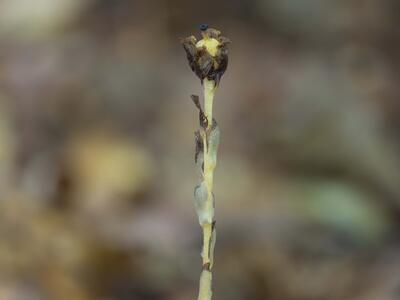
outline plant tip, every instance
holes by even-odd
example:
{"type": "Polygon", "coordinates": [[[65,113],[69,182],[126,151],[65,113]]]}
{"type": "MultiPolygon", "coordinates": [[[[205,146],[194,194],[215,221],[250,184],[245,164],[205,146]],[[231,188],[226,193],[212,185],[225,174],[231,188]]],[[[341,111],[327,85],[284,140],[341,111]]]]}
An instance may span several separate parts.
{"type": "Polygon", "coordinates": [[[207,26],[209,25],[204,23],[200,25],[199,28],[202,32],[203,31],[207,30],[209,26],[207,26]]]}

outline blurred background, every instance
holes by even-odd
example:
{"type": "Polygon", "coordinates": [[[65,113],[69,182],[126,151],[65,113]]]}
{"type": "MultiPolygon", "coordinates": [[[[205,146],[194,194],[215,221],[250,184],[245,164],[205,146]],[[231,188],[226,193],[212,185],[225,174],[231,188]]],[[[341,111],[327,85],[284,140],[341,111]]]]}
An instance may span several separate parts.
{"type": "Polygon", "coordinates": [[[0,5],[0,300],[177,300],[196,299],[201,265],[200,254],[201,234],[193,204],[193,190],[199,179],[194,166],[194,132],[198,126],[197,112],[189,97],[192,93],[201,95],[200,83],[188,66],[179,38],[198,33],[199,23],[209,23],[231,39],[229,67],[216,94],[215,112],[222,134],[215,185],[218,236],[215,256],[214,299],[335,300],[381,300],[400,299],[400,41],[400,3],[396,0],[232,0],[214,1],[154,0],[140,1],[118,0],[1,0],[0,5]]]}

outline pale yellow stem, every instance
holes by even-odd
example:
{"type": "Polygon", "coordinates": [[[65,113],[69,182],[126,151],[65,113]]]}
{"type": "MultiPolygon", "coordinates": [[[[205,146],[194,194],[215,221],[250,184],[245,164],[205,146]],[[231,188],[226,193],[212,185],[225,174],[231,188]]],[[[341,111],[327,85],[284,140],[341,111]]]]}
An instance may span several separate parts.
{"type": "MultiPolygon", "coordinates": [[[[203,234],[203,247],[202,252],[203,266],[203,270],[201,275],[198,300],[210,300],[212,293],[211,289],[212,281],[212,277],[211,270],[213,262],[212,259],[213,255],[210,243],[212,239],[213,231],[213,225],[208,223],[202,224],[203,234]]],[[[207,197],[206,208],[210,213],[210,215],[214,215],[213,193],[212,195],[213,187],[213,176],[215,165],[209,155],[207,144],[207,137],[204,133],[203,137],[204,157],[204,180],[208,193],[207,197]]],[[[203,84],[204,88],[204,113],[208,121],[208,126],[207,130],[211,128],[213,119],[212,115],[213,103],[215,88],[215,82],[204,78],[203,84]]]]}
{"type": "MultiPolygon", "coordinates": [[[[211,160],[209,158],[209,154],[207,146],[206,138],[204,135],[203,140],[203,144],[205,145],[204,154],[204,179],[208,192],[208,199],[206,204],[210,206],[209,208],[211,212],[213,209],[212,193],[213,187],[213,176],[215,165],[211,164],[211,160]]],[[[207,129],[210,129],[212,125],[213,115],[213,103],[215,88],[215,82],[210,80],[206,78],[203,82],[204,90],[204,113],[208,121],[208,125],[207,129]]]]}
{"type": "MultiPolygon", "coordinates": [[[[207,138],[204,134],[203,138],[204,152],[204,181],[207,188],[208,194],[206,205],[208,211],[213,212],[210,214],[214,215],[213,211],[214,211],[213,197],[212,193],[213,189],[213,176],[215,165],[211,163],[210,155],[208,151],[207,142],[207,138]]],[[[204,90],[204,113],[208,121],[208,129],[210,129],[212,125],[212,118],[213,103],[215,88],[215,82],[206,78],[203,82],[204,90]]],[[[203,224],[203,249],[202,253],[203,259],[203,265],[210,262],[209,244],[212,232],[212,228],[211,224],[203,224]]]]}
{"type": "Polygon", "coordinates": [[[212,235],[212,224],[210,224],[206,223],[202,225],[203,235],[203,240],[202,259],[203,267],[207,265],[207,263],[210,267],[211,269],[211,262],[210,243],[212,235]]]}
{"type": "Polygon", "coordinates": [[[211,287],[212,281],[212,275],[211,271],[207,270],[202,270],[202,272],[200,276],[199,291],[199,293],[198,300],[211,300],[212,296],[212,291],[211,287]]]}
{"type": "Polygon", "coordinates": [[[204,112],[208,120],[208,126],[210,127],[212,124],[212,117],[213,103],[215,88],[215,82],[206,78],[203,80],[204,94],[204,112]]]}

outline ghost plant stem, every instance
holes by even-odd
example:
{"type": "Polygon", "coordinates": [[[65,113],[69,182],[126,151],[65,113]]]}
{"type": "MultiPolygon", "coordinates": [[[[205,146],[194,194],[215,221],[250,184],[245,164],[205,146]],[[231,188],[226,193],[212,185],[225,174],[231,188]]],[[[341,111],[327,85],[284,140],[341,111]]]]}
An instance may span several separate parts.
{"type": "Polygon", "coordinates": [[[198,300],[211,300],[212,294],[212,274],[214,246],[216,239],[214,212],[213,176],[217,161],[217,155],[220,136],[220,132],[216,121],[213,117],[213,104],[214,94],[222,76],[226,70],[228,63],[228,53],[227,44],[231,43],[227,38],[222,36],[220,31],[209,27],[204,24],[199,27],[203,38],[199,42],[193,35],[181,40],[188,59],[189,64],[192,70],[201,80],[204,90],[204,111],[197,96],[192,94],[192,99],[199,111],[200,129],[195,132],[196,144],[195,162],[200,172],[200,177],[201,181],[194,190],[195,206],[199,221],[202,228],[203,238],[203,245],[201,254],[202,258],[202,272],[200,278],[198,300]]]}
{"type": "Polygon", "coordinates": [[[212,294],[211,286],[212,284],[212,275],[211,271],[205,270],[203,270],[200,276],[199,292],[198,299],[199,300],[211,300],[212,294]]]}
{"type": "MultiPolygon", "coordinates": [[[[210,215],[214,216],[213,190],[213,177],[215,166],[210,156],[212,153],[209,152],[207,138],[206,134],[203,135],[204,159],[204,179],[205,185],[207,189],[207,198],[206,207],[210,215]]],[[[215,89],[215,82],[211,80],[204,79],[203,83],[204,91],[204,112],[205,116],[208,121],[207,126],[207,130],[211,129],[213,117],[212,119],[213,102],[215,89]]],[[[202,252],[203,260],[203,266],[210,262],[210,269],[212,266],[212,260],[209,258],[214,254],[209,252],[210,248],[209,245],[212,233],[212,224],[208,223],[204,223],[202,226],[203,232],[203,248],[202,252]]]]}
{"type": "Polygon", "coordinates": [[[204,112],[206,117],[209,121],[208,123],[208,127],[212,126],[213,108],[213,103],[215,88],[215,82],[206,78],[203,80],[204,94],[204,112]]]}
{"type": "MultiPolygon", "coordinates": [[[[203,268],[200,279],[198,300],[211,300],[212,294],[212,275],[211,271],[213,264],[213,243],[215,243],[215,222],[211,223],[206,222],[202,224],[203,237],[202,260],[203,268]]],[[[213,176],[215,165],[211,156],[214,154],[209,151],[208,146],[207,135],[203,133],[204,169],[204,181],[207,192],[207,198],[205,207],[209,215],[214,216],[213,185],[213,176]]],[[[204,91],[204,114],[207,120],[207,132],[212,128],[212,115],[213,103],[215,88],[215,81],[204,79],[203,83],[204,91]]]]}

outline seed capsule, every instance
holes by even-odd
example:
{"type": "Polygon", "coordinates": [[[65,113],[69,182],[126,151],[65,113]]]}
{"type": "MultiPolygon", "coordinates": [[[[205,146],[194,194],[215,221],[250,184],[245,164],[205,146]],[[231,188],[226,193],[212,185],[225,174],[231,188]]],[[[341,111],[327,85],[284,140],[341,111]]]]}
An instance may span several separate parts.
{"type": "Polygon", "coordinates": [[[228,38],[221,36],[221,32],[213,28],[209,28],[207,24],[202,24],[200,27],[202,38],[201,40],[197,41],[195,37],[191,36],[183,39],[181,41],[186,52],[189,64],[193,72],[199,77],[202,82],[204,78],[214,81],[216,86],[219,84],[220,80],[227,68],[228,64],[228,52],[227,45],[231,42],[228,38]]]}

